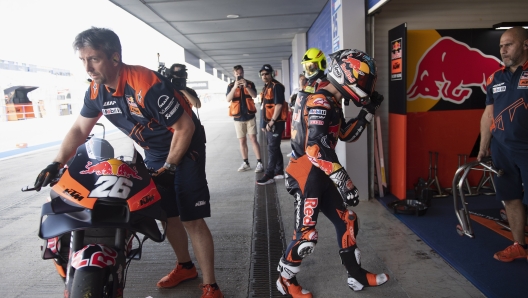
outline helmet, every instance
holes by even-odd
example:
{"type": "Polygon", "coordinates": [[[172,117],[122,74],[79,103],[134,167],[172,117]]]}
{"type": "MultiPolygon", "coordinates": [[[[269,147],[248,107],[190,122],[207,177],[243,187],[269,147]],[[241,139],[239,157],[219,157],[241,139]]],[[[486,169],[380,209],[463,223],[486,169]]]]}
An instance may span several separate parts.
{"type": "Polygon", "coordinates": [[[351,98],[356,106],[361,107],[369,103],[371,94],[373,93],[377,77],[376,65],[374,59],[369,56],[365,53],[359,50],[344,49],[331,54],[331,61],[327,77],[331,84],[343,95],[346,105],[351,98]]]}
{"type": "Polygon", "coordinates": [[[320,72],[324,72],[326,68],[326,58],[324,52],[317,48],[309,48],[305,53],[301,63],[303,66],[305,75],[307,79],[309,79],[315,76],[320,72]]]}

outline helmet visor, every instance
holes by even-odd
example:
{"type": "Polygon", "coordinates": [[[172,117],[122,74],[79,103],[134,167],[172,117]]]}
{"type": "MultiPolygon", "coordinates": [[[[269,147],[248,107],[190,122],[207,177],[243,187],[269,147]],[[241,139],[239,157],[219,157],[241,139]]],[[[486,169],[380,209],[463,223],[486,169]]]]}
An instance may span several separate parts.
{"type": "Polygon", "coordinates": [[[305,62],[307,63],[303,63],[303,66],[305,74],[309,77],[313,76],[318,71],[318,67],[316,63],[312,62],[305,62]]]}

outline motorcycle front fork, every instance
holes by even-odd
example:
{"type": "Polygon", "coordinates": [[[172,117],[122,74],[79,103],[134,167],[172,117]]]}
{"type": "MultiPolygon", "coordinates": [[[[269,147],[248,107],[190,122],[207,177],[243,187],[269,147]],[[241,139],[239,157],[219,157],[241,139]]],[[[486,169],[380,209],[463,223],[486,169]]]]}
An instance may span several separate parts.
{"type": "MultiPolygon", "coordinates": [[[[125,251],[126,249],[125,244],[126,230],[119,228],[115,230],[114,245],[114,249],[117,251],[118,255],[115,266],[109,267],[113,282],[111,297],[122,297],[124,288],[126,263],[125,251]]],[[[75,269],[72,265],[72,261],[74,253],[80,250],[89,243],[85,243],[85,230],[80,230],[71,232],[70,250],[69,255],[65,283],[65,290],[64,297],[69,298],[69,294],[71,291],[75,269]]]]}

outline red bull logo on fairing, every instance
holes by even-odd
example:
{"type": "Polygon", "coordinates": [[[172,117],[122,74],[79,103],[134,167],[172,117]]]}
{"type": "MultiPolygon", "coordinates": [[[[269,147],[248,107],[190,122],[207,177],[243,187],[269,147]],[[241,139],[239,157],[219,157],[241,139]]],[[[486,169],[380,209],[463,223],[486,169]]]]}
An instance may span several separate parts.
{"type": "Polygon", "coordinates": [[[108,175],[120,177],[131,178],[142,180],[141,176],[139,176],[137,171],[135,167],[131,167],[127,164],[119,160],[115,159],[111,159],[109,160],[94,164],[92,162],[88,162],[86,166],[85,165],[86,170],[80,171],[80,174],[95,174],[100,176],[108,175]]]}
{"type": "Polygon", "coordinates": [[[425,52],[417,63],[415,77],[407,93],[409,102],[420,98],[424,98],[438,100],[442,98],[447,101],[457,104],[461,104],[471,96],[472,90],[470,87],[480,87],[483,93],[486,94],[486,79],[494,72],[500,68],[500,60],[493,56],[483,54],[479,49],[471,48],[466,44],[456,40],[451,37],[442,37],[429,48],[425,52]]]}

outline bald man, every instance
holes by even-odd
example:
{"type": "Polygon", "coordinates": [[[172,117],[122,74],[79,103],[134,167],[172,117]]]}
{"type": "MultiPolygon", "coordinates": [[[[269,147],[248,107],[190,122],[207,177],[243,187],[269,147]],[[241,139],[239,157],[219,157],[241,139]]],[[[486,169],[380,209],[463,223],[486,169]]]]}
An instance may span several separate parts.
{"type": "Polygon", "coordinates": [[[481,139],[479,153],[477,159],[480,160],[491,152],[492,160],[496,168],[504,170],[504,176],[494,178],[497,199],[504,202],[505,207],[514,242],[513,244],[502,251],[495,253],[494,258],[503,262],[510,262],[516,259],[527,259],[527,245],[525,241],[526,207],[528,203],[528,192],[523,192],[523,185],[528,187],[528,31],[521,27],[513,27],[503,33],[500,39],[500,53],[504,66],[491,75],[487,81],[487,90],[486,107],[481,119],[481,139]]]}

